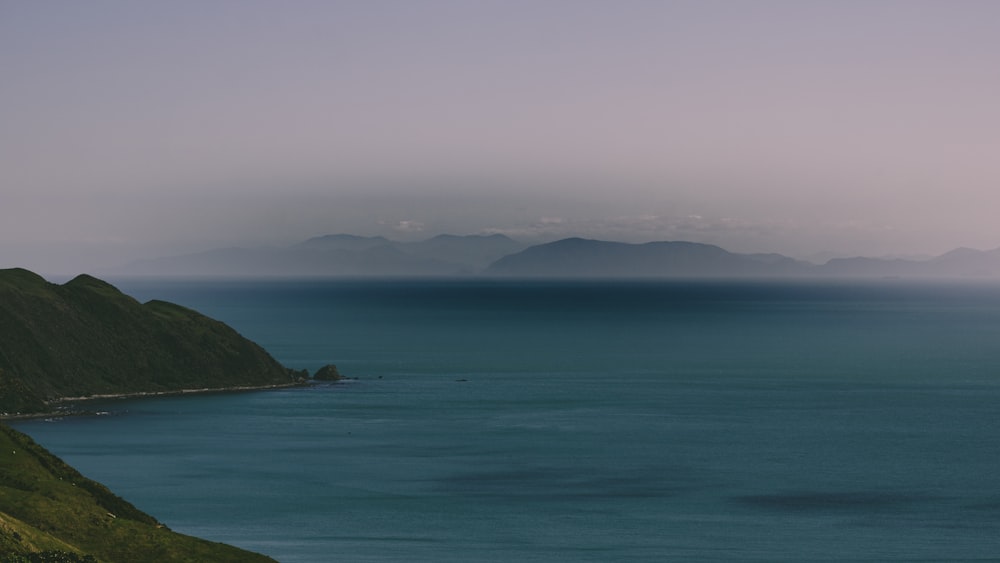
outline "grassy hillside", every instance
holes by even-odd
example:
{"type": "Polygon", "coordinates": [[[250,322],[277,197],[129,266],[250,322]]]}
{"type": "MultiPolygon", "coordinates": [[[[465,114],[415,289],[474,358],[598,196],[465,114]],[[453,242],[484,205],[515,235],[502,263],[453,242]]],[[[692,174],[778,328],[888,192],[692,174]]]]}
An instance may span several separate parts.
{"type": "Polygon", "coordinates": [[[28,561],[173,562],[268,562],[270,558],[233,547],[174,533],[100,484],[86,478],[22,434],[0,423],[0,563],[28,561]]]}
{"type": "Polygon", "coordinates": [[[61,398],[108,394],[167,392],[188,389],[279,385],[293,383],[303,375],[284,368],[262,349],[226,325],[186,308],[157,300],[142,304],[105,282],[83,274],[63,285],[53,284],[24,269],[0,270],[0,413],[27,413],[48,411],[48,403],[61,398]]]}

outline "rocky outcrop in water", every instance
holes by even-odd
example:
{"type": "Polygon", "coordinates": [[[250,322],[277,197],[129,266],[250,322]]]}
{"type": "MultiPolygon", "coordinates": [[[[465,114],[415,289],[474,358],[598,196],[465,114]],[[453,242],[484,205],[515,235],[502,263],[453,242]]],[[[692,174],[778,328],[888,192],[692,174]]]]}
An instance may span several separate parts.
{"type": "Polygon", "coordinates": [[[313,376],[313,379],[319,381],[339,381],[343,376],[338,370],[336,366],[332,364],[328,364],[317,370],[313,376]]]}

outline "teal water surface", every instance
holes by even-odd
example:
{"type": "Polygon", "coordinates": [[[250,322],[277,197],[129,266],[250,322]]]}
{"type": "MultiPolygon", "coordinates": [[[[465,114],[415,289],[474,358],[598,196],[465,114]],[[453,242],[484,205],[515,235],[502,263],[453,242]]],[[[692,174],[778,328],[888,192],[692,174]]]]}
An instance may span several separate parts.
{"type": "Polygon", "coordinates": [[[109,401],[91,407],[107,415],[15,424],[53,452],[180,532],[238,545],[286,561],[490,561],[971,560],[1000,556],[1000,286],[969,282],[563,282],[274,280],[254,282],[114,280],[136,298],[172,300],[228,322],[290,367],[313,370],[332,361],[356,380],[266,392],[109,401]]]}

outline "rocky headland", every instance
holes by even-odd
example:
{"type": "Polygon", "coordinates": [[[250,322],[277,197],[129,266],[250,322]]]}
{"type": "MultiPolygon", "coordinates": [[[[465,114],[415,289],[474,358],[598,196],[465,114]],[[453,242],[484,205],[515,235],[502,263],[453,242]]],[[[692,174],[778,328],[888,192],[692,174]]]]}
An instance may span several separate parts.
{"type": "MultiPolygon", "coordinates": [[[[223,323],[186,308],[162,301],[138,302],[104,281],[83,274],[60,286],[24,269],[0,270],[0,417],[34,416],[65,412],[67,402],[111,397],[272,388],[304,384],[309,374],[285,368],[264,350],[223,323]]],[[[122,562],[151,561],[274,562],[270,557],[176,533],[99,484],[86,478],[26,436],[0,423],[0,563],[45,562],[122,562]]],[[[340,376],[335,367],[327,366],[317,373],[330,380],[340,376]]]]}

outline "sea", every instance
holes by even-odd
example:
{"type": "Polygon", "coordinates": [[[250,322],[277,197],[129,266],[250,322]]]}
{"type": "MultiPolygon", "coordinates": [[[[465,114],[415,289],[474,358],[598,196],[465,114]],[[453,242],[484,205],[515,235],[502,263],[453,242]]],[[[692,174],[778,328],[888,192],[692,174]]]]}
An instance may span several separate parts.
{"type": "Polygon", "coordinates": [[[163,299],[196,309],[231,325],[290,368],[310,370],[334,362],[347,380],[278,390],[87,402],[92,416],[17,421],[12,425],[176,531],[261,552],[282,562],[839,561],[963,561],[1000,559],[1000,280],[795,280],[526,281],[470,279],[394,280],[110,280],[137,300],[163,299]]]}

